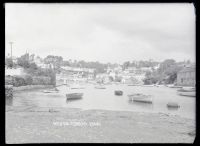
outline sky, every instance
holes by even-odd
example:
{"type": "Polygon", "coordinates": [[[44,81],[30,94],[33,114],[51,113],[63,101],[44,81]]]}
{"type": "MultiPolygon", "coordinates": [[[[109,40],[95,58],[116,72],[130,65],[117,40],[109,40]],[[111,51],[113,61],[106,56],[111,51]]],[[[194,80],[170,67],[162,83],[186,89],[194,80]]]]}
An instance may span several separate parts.
{"type": "Polygon", "coordinates": [[[30,53],[43,58],[49,55],[53,55],[62,56],[65,61],[70,59],[74,60],[97,61],[104,63],[122,63],[126,61],[141,60],[147,60],[151,59],[155,61],[163,61],[166,59],[173,59],[177,61],[191,60],[193,63],[195,60],[195,34],[196,30],[195,21],[195,9],[192,3],[172,4],[140,4],[136,3],[126,4],[69,4],[71,3],[65,4],[19,3],[5,3],[5,49],[6,55],[12,50],[9,42],[13,42],[13,47],[12,55],[18,57],[24,54],[26,51],[30,53]]]}

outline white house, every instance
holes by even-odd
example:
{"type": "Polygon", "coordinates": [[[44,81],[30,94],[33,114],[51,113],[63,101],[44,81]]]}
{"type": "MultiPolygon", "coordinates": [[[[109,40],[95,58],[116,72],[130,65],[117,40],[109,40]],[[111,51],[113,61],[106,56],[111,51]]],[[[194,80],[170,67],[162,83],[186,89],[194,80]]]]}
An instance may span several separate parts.
{"type": "Polygon", "coordinates": [[[14,69],[16,68],[9,69],[11,68],[5,68],[5,75],[7,76],[8,75],[12,76],[17,75],[23,75],[27,74],[25,73],[23,68],[19,67],[18,68],[14,69]]]}

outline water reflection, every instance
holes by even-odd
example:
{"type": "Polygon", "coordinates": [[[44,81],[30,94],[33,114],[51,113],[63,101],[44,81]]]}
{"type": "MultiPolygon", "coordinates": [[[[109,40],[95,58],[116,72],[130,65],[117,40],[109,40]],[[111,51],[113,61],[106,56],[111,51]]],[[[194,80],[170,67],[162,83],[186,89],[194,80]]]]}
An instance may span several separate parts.
{"type": "Polygon", "coordinates": [[[143,102],[139,102],[131,101],[129,99],[128,103],[131,105],[141,107],[147,109],[151,109],[152,111],[153,107],[153,103],[151,104],[143,102]]]}
{"type": "Polygon", "coordinates": [[[135,111],[139,111],[143,112],[144,111],[153,112],[174,113],[178,115],[191,118],[195,118],[195,98],[189,98],[181,96],[176,93],[176,89],[165,87],[150,87],[152,88],[146,87],[131,86],[123,85],[107,85],[105,90],[94,89],[94,85],[88,84],[90,85],[84,85],[85,89],[79,89],[71,90],[69,87],[63,86],[58,87],[59,91],[58,93],[42,93],[43,90],[18,92],[18,93],[14,95],[13,104],[11,99],[7,103],[14,106],[25,106],[34,105],[40,107],[64,107],[68,108],[71,107],[73,108],[92,109],[119,110],[135,111]],[[151,95],[154,97],[153,104],[149,104],[137,102],[129,102],[127,94],[142,93],[147,95],[151,95]],[[66,94],[74,93],[79,92],[84,93],[83,99],[75,100],[70,100],[66,101],[66,94]],[[178,102],[182,107],[178,109],[172,108],[167,108],[166,106],[169,101],[178,102]],[[115,90],[119,90],[123,91],[123,96],[116,96],[114,93],[115,90]]]}
{"type": "Polygon", "coordinates": [[[178,107],[168,107],[166,108],[170,111],[176,111],[180,108],[178,107]]]}
{"type": "Polygon", "coordinates": [[[83,99],[77,99],[67,100],[66,98],[66,103],[74,102],[82,100],[83,99]]]}

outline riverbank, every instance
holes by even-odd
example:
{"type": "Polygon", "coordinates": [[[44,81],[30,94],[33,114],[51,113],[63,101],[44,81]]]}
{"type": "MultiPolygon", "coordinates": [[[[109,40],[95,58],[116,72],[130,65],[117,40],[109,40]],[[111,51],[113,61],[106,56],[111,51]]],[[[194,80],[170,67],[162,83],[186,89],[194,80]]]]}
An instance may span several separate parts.
{"type": "Polygon", "coordinates": [[[195,121],[191,119],[184,118],[177,116],[170,116],[166,114],[146,113],[142,113],[122,111],[94,110],[84,110],[72,108],[52,108],[18,107],[6,106],[6,143],[76,143],[144,143],[193,143],[195,138],[194,134],[195,128],[195,121]]]}
{"type": "Polygon", "coordinates": [[[27,85],[25,86],[13,87],[13,91],[20,91],[33,90],[42,89],[51,88],[54,86],[52,85],[27,85]]]}

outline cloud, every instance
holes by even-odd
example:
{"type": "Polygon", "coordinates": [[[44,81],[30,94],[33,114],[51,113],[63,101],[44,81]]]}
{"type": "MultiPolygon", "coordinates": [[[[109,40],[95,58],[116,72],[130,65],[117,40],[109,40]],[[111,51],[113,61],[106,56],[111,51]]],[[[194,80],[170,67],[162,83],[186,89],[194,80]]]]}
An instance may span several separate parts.
{"type": "Polygon", "coordinates": [[[192,4],[108,4],[101,4],[97,5],[93,4],[6,4],[6,51],[10,50],[8,43],[10,41],[14,41],[14,46],[13,53],[18,56],[23,54],[27,48],[31,52],[45,57],[51,53],[55,55],[60,55],[67,59],[75,59],[106,62],[121,62],[134,59],[139,60],[153,59],[161,61],[170,57],[172,57],[179,61],[186,58],[188,59],[195,60],[195,19],[194,8],[192,4]]]}

